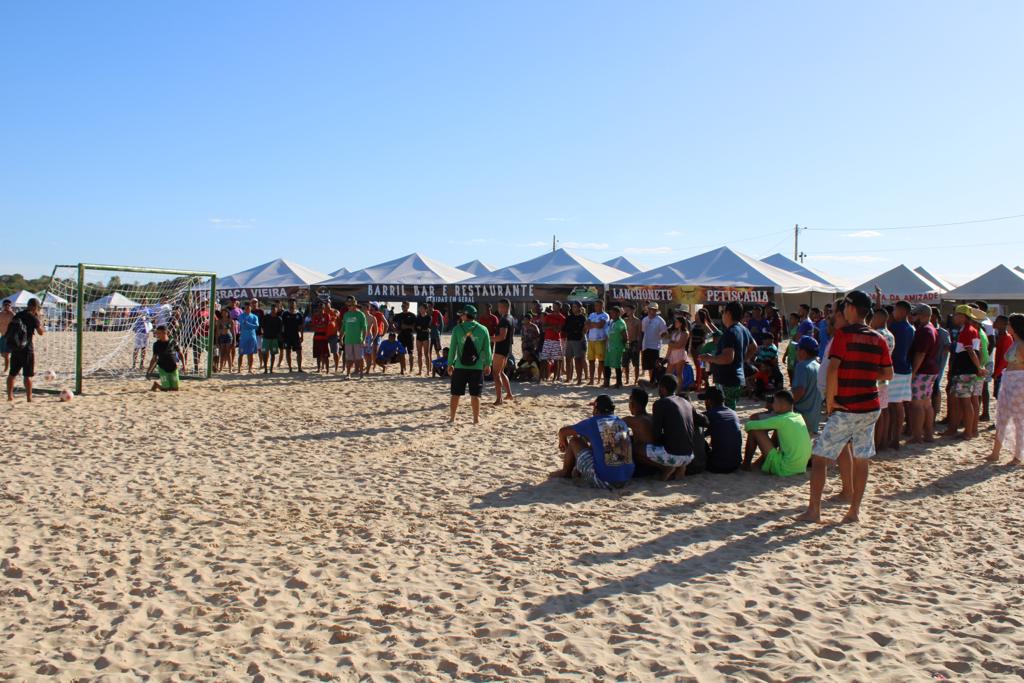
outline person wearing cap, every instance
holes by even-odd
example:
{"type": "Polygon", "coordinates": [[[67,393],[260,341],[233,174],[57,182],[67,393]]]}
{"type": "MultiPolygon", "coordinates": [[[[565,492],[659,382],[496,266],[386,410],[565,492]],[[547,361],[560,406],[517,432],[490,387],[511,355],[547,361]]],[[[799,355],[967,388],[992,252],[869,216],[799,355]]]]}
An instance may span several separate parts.
{"type": "MultiPolygon", "coordinates": [[[[608,327],[610,323],[610,315],[604,309],[604,301],[598,298],[594,303],[594,311],[587,316],[586,332],[587,340],[588,384],[592,386],[603,373],[603,368],[607,353],[608,327]]],[[[621,359],[617,367],[621,366],[621,359]]]]}
{"type": "Polygon", "coordinates": [[[795,366],[791,386],[795,412],[801,416],[804,420],[807,431],[812,435],[817,435],[821,418],[822,396],[818,386],[818,381],[820,365],[817,359],[819,355],[819,344],[812,336],[803,336],[797,344],[797,362],[795,366]]]}
{"type": "Polygon", "coordinates": [[[733,301],[726,304],[722,316],[724,329],[716,344],[716,351],[715,355],[703,354],[699,359],[710,364],[716,385],[722,386],[725,397],[725,405],[734,409],[746,383],[745,364],[757,353],[757,348],[747,328],[740,324],[743,313],[742,305],[738,302],[733,301]]]}
{"type": "Polygon", "coordinates": [[[909,320],[911,306],[908,302],[901,300],[894,305],[887,327],[894,337],[895,345],[892,354],[894,377],[888,387],[889,401],[889,425],[888,448],[899,449],[907,412],[906,407],[912,399],[912,367],[910,357],[910,349],[913,342],[915,330],[909,320]]]}
{"type": "Polygon", "coordinates": [[[658,302],[650,302],[647,308],[647,314],[641,321],[642,340],[641,345],[641,358],[642,370],[649,372],[649,379],[652,385],[655,381],[655,373],[660,355],[660,351],[663,339],[668,336],[668,327],[666,321],[661,317],[658,302]]]}
{"type": "Polygon", "coordinates": [[[477,309],[473,304],[466,304],[461,311],[462,321],[453,328],[448,356],[448,374],[451,378],[450,391],[450,412],[449,423],[454,423],[460,399],[465,394],[468,386],[471,401],[474,425],[479,423],[480,400],[484,375],[491,372],[492,358],[492,349],[489,332],[486,327],[476,321],[477,309]]]}
{"type": "Polygon", "coordinates": [[[951,399],[956,402],[956,410],[950,410],[948,428],[943,432],[942,437],[955,437],[961,425],[964,429],[962,438],[969,439],[976,437],[979,414],[981,389],[986,372],[981,354],[980,323],[985,317],[984,313],[975,309],[968,305],[958,305],[955,309],[953,319],[954,325],[960,330],[955,343],[950,371],[952,375],[951,399]]]}
{"type": "Polygon", "coordinates": [[[820,522],[821,502],[829,462],[839,460],[841,473],[850,486],[850,506],[842,521],[856,522],[869,475],[869,460],[875,455],[874,428],[880,412],[877,381],[891,379],[893,373],[891,356],[885,340],[863,322],[872,309],[871,298],[861,290],[854,290],[844,297],[842,311],[846,325],[835,330],[830,345],[825,400],[828,419],[812,450],[812,469],[808,509],[796,519],[803,521],[820,522]],[[851,459],[839,458],[847,446],[851,447],[851,459]]]}
{"type": "Polygon", "coordinates": [[[910,413],[911,435],[910,443],[922,443],[934,441],[934,415],[931,399],[935,383],[938,376],[938,334],[931,322],[931,306],[919,302],[911,307],[911,320],[915,327],[915,334],[910,350],[912,372],[910,413]]]}
{"type": "Polygon", "coordinates": [[[572,478],[596,488],[605,489],[620,488],[628,482],[634,473],[631,429],[622,419],[614,415],[614,403],[609,395],[601,394],[594,400],[592,416],[576,424],[562,427],[558,433],[558,447],[563,456],[563,463],[561,468],[550,473],[550,478],[572,478]]]}
{"type": "Polygon", "coordinates": [[[742,463],[742,428],[736,412],[724,405],[725,396],[720,387],[712,385],[703,393],[705,412],[697,414],[697,423],[705,426],[708,439],[705,448],[707,456],[706,470],[711,473],[732,473],[739,469],[742,463]]]}
{"type": "Polygon", "coordinates": [[[640,460],[659,469],[663,480],[674,479],[684,474],[686,468],[694,459],[694,452],[693,448],[695,435],[694,416],[695,412],[692,405],[686,398],[676,395],[678,381],[673,375],[665,374],[658,382],[659,399],[652,406],[652,443],[647,445],[644,455],[640,460]]]}
{"type": "Polygon", "coordinates": [[[811,454],[811,441],[805,420],[801,415],[793,410],[794,404],[793,396],[789,391],[781,390],[774,393],[772,400],[772,416],[762,419],[749,421],[743,426],[749,438],[754,440],[761,455],[755,466],[761,468],[764,473],[780,476],[790,476],[805,473],[811,454]],[[779,444],[775,446],[769,435],[773,430],[777,434],[779,444]]]}
{"type": "Polygon", "coordinates": [[[552,310],[541,318],[541,325],[543,332],[543,344],[540,355],[541,365],[541,381],[548,379],[549,371],[553,373],[552,380],[557,381],[561,374],[563,351],[561,339],[562,330],[567,318],[561,313],[562,303],[557,301],[552,303],[552,310]]]}
{"type": "Polygon", "coordinates": [[[365,374],[364,357],[363,349],[368,331],[367,317],[359,307],[354,297],[349,297],[347,301],[348,309],[341,318],[341,327],[344,350],[345,369],[347,376],[351,377],[354,369],[361,376],[365,374]]]}
{"type": "Polygon", "coordinates": [[[986,376],[983,382],[981,392],[981,414],[978,421],[985,422],[990,422],[989,397],[990,399],[989,384],[994,374],[996,332],[993,322],[988,316],[988,303],[984,301],[976,301],[973,305],[974,309],[981,312],[983,316],[979,322],[979,333],[981,344],[981,350],[982,360],[987,372],[986,376]]]}

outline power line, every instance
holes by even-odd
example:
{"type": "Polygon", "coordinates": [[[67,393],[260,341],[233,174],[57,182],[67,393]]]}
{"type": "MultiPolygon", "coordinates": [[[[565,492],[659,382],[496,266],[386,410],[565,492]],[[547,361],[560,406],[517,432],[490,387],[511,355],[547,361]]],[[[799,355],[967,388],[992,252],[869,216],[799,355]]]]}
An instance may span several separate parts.
{"type": "Polygon", "coordinates": [[[806,229],[820,231],[834,231],[841,232],[863,230],[885,231],[919,229],[955,226],[971,224],[994,222],[1020,218],[1024,218],[1024,213],[998,217],[943,223],[900,226],[886,227],[832,228],[808,227],[800,226],[806,229]]]}
{"type": "Polygon", "coordinates": [[[1024,240],[1017,241],[961,244],[942,245],[918,246],[903,248],[877,249],[848,250],[815,252],[815,254],[821,254],[828,255],[852,253],[881,253],[947,249],[1013,245],[1020,244],[1024,244],[1024,240]]]}

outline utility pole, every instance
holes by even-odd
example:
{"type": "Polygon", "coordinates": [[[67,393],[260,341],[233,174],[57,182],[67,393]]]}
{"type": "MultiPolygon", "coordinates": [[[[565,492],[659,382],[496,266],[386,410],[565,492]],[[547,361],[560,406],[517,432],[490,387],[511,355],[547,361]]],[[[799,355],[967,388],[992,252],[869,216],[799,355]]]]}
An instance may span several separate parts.
{"type": "Polygon", "coordinates": [[[799,235],[799,225],[795,223],[794,228],[794,246],[793,257],[794,261],[797,261],[799,257],[799,249],[798,245],[799,235]]]}
{"type": "Polygon", "coordinates": [[[552,235],[552,252],[554,252],[557,250],[556,247],[556,235],[552,235]]]}

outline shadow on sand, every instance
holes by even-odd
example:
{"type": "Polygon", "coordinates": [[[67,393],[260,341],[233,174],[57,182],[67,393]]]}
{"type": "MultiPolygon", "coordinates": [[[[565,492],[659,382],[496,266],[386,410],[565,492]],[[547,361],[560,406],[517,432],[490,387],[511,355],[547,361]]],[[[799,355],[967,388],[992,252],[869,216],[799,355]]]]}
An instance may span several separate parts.
{"type": "Polygon", "coordinates": [[[954,494],[964,489],[984,482],[990,479],[1013,472],[1014,468],[1003,467],[989,463],[980,463],[969,469],[954,471],[938,479],[911,489],[888,494],[884,497],[893,500],[916,500],[924,498],[954,494]]]}

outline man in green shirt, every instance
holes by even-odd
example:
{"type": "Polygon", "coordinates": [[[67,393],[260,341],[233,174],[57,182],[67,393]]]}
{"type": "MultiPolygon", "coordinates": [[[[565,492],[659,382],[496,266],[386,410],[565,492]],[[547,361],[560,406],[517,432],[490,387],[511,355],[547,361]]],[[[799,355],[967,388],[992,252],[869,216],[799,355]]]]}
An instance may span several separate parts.
{"type": "Polygon", "coordinates": [[[468,303],[461,312],[461,322],[452,330],[448,356],[448,373],[451,378],[450,418],[449,423],[454,423],[460,398],[465,392],[468,385],[470,393],[474,425],[479,423],[480,398],[484,374],[491,372],[492,353],[489,330],[477,321],[477,308],[468,303]]]}
{"type": "Polygon", "coordinates": [[[626,350],[628,334],[627,326],[621,315],[621,308],[616,305],[609,310],[610,320],[607,330],[607,346],[604,361],[604,388],[610,387],[611,372],[614,368],[616,375],[616,388],[622,388],[622,361],[626,350]]]}
{"type": "Polygon", "coordinates": [[[368,325],[366,317],[359,308],[357,302],[352,296],[346,300],[347,309],[342,318],[342,332],[344,348],[345,369],[350,378],[354,366],[361,377],[364,373],[364,342],[368,332],[368,325]]]}
{"type": "Polygon", "coordinates": [[[764,419],[748,421],[745,426],[750,438],[755,439],[762,456],[755,465],[761,465],[764,472],[781,476],[790,476],[806,472],[812,449],[810,437],[805,421],[800,414],[793,411],[794,400],[791,392],[782,390],[775,393],[772,407],[774,415],[764,419]],[[780,444],[776,447],[769,436],[770,430],[775,430],[780,444]]]}

